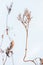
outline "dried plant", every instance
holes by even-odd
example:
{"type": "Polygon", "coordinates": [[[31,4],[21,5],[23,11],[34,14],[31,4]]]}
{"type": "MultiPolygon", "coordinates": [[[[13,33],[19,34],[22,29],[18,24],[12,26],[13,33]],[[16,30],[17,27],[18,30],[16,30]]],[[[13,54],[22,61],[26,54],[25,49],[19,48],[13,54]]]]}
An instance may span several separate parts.
{"type": "Polygon", "coordinates": [[[29,23],[31,19],[31,13],[27,8],[24,12],[23,16],[22,18],[20,13],[18,16],[18,20],[22,22],[21,23],[24,25],[26,32],[26,45],[24,58],[23,60],[25,60],[27,53],[28,41],[28,31],[29,23]]]}
{"type": "MultiPolygon", "coordinates": [[[[9,47],[6,49],[6,51],[3,50],[0,48],[0,53],[5,53],[6,55],[5,61],[4,58],[2,60],[3,61],[3,65],[5,65],[6,62],[7,60],[7,57],[11,57],[13,54],[12,48],[14,47],[14,40],[11,41],[11,38],[9,37],[9,28],[8,28],[8,16],[10,13],[11,12],[12,6],[13,3],[11,3],[10,7],[7,6],[8,13],[6,18],[6,29],[5,29],[4,33],[6,33],[7,36],[7,35],[10,41],[11,41],[9,47]]],[[[2,42],[1,43],[2,44],[4,38],[4,34],[3,33],[1,37],[2,37],[2,42]]],[[[13,64],[14,65],[14,62],[12,62],[13,64]]],[[[2,45],[1,45],[2,46],[2,45]]],[[[14,61],[14,60],[13,60],[14,61]]]]}
{"type": "Polygon", "coordinates": [[[29,24],[32,18],[31,16],[31,12],[27,9],[26,8],[22,17],[20,13],[17,18],[18,18],[18,20],[22,23],[25,28],[26,32],[26,43],[25,54],[23,60],[25,62],[32,62],[36,65],[37,65],[36,62],[37,59],[41,60],[40,61],[40,65],[43,65],[43,59],[39,58],[38,57],[32,60],[28,60],[26,59],[28,47],[28,32],[29,24]]]}

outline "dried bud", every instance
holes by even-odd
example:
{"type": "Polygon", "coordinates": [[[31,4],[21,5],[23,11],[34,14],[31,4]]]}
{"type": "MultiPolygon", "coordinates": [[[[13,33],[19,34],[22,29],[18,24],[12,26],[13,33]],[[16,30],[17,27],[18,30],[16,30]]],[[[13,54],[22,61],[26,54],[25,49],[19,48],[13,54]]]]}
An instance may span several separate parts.
{"type": "Polygon", "coordinates": [[[26,16],[29,21],[31,18],[31,11],[30,13],[28,9],[27,8],[24,12],[23,18],[24,17],[26,16]]]}
{"type": "Polygon", "coordinates": [[[12,8],[13,2],[12,2],[9,8],[7,5],[8,15],[10,13],[12,8]]]}
{"type": "Polygon", "coordinates": [[[14,46],[14,40],[12,40],[10,47],[11,50],[14,46]]]}

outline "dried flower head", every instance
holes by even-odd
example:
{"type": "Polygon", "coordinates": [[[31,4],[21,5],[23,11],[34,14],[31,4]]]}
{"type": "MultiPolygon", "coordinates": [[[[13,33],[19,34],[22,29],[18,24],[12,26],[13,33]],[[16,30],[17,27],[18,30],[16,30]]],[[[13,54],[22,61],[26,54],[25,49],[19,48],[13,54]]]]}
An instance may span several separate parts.
{"type": "Polygon", "coordinates": [[[31,18],[31,12],[26,8],[24,12],[23,18],[25,18],[26,17],[29,22],[31,18]]]}
{"type": "Polygon", "coordinates": [[[21,22],[24,26],[26,30],[27,29],[29,25],[29,23],[31,19],[31,12],[26,8],[24,12],[23,17],[22,17],[20,13],[17,18],[18,18],[19,22],[20,20],[21,22]]]}

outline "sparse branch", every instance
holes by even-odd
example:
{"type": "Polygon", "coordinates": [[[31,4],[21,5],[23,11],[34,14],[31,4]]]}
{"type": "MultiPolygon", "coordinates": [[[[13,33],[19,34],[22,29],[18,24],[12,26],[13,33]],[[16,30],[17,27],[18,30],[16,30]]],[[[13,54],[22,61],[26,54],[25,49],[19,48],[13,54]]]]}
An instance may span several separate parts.
{"type": "Polygon", "coordinates": [[[25,26],[24,21],[22,17],[21,18],[21,14],[19,14],[17,18],[23,25],[26,29],[26,24],[25,26]]]}
{"type": "Polygon", "coordinates": [[[14,65],[14,59],[12,54],[11,58],[12,60],[12,64],[14,65]]]}
{"type": "MultiPolygon", "coordinates": [[[[12,54],[13,56],[13,52],[12,49],[14,46],[14,40],[11,41],[11,39],[8,33],[9,32],[8,23],[8,16],[10,13],[12,9],[13,1],[10,6],[9,8],[7,5],[7,11],[8,11],[6,19],[6,27],[4,33],[4,35],[3,33],[1,37],[2,37],[1,46],[0,47],[2,46],[3,38],[4,40],[4,36],[5,32],[11,42],[10,43],[9,47],[6,49],[5,50],[5,51],[0,48],[0,52],[1,53],[3,54],[4,52],[6,55],[5,61],[3,57],[2,59],[3,63],[3,65],[5,65],[5,64],[7,60],[7,58],[9,58],[12,54]],[[10,54],[11,54],[11,55],[10,56],[10,54]]],[[[12,62],[13,62],[13,61],[12,60],[12,62]]]]}

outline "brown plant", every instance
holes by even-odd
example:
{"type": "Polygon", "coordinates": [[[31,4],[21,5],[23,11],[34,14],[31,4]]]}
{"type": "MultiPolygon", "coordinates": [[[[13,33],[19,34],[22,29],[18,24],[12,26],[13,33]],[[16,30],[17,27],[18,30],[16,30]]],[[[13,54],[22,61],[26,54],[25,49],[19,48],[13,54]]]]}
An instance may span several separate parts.
{"type": "Polygon", "coordinates": [[[29,24],[32,18],[31,16],[31,12],[27,9],[25,9],[23,16],[23,18],[20,13],[17,18],[18,18],[18,20],[22,23],[25,28],[26,32],[26,41],[25,54],[23,60],[25,62],[31,62],[35,64],[36,65],[37,65],[35,61],[38,59],[40,60],[41,64],[42,65],[43,63],[43,59],[39,58],[38,57],[32,60],[28,60],[26,59],[28,47],[28,32],[29,24]]]}
{"type": "MultiPolygon", "coordinates": [[[[25,9],[23,16],[22,18],[20,13],[17,18],[18,18],[19,22],[20,20],[21,22],[25,28],[26,32],[26,43],[25,54],[23,60],[24,62],[27,54],[28,42],[28,31],[29,23],[31,20],[31,12],[27,9],[25,9]]],[[[26,59],[26,61],[27,61],[27,60],[26,59]]],[[[29,61],[30,61],[30,60],[29,59],[29,61]]],[[[33,61],[32,60],[32,62],[33,62],[33,61]]]]}
{"type": "MultiPolygon", "coordinates": [[[[5,61],[4,58],[2,59],[3,63],[3,65],[5,65],[6,61],[7,61],[7,57],[9,57],[13,55],[13,51],[12,50],[14,46],[14,40],[11,41],[11,37],[10,39],[9,34],[8,21],[8,16],[11,11],[12,7],[12,4],[14,3],[11,3],[10,7],[7,6],[8,13],[6,19],[6,28],[4,32],[4,35],[3,33],[1,37],[2,37],[1,47],[2,45],[2,44],[4,37],[5,32],[11,42],[10,43],[9,47],[5,50],[7,51],[5,51],[0,48],[0,53],[5,53],[6,55],[5,61]],[[10,56],[10,54],[11,54],[11,55],[10,56]]],[[[14,62],[12,60],[13,65],[14,65],[14,62]]]]}

